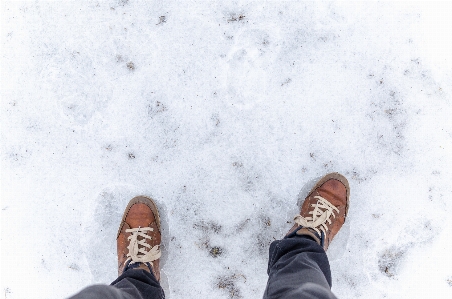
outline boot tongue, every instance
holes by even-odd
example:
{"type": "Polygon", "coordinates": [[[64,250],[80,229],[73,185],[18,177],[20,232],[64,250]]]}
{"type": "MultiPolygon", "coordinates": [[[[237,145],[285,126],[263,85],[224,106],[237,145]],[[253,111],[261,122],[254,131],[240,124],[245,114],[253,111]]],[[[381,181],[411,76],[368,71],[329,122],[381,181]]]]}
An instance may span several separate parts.
{"type": "Polygon", "coordinates": [[[130,261],[127,262],[125,267],[124,268],[123,272],[124,272],[131,269],[142,269],[146,271],[151,272],[152,271],[152,267],[150,263],[141,263],[139,262],[135,263],[130,260],[130,261]]]}
{"type": "Polygon", "coordinates": [[[323,235],[324,237],[323,232],[321,236],[319,236],[319,234],[312,229],[308,228],[300,227],[295,233],[296,235],[303,236],[301,235],[309,236],[316,241],[319,245],[323,247],[324,240],[323,235]]]}

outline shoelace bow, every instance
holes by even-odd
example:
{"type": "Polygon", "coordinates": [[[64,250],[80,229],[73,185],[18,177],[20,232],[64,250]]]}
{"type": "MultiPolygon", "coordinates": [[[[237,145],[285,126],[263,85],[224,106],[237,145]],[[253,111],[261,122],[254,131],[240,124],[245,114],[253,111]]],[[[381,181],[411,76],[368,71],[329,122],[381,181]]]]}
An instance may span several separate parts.
{"type": "Polygon", "coordinates": [[[311,207],[314,207],[314,209],[308,213],[312,215],[312,217],[302,217],[301,215],[297,215],[294,219],[297,224],[302,226],[305,228],[310,228],[316,231],[320,236],[322,230],[326,236],[328,229],[328,227],[326,223],[331,224],[330,216],[336,217],[333,211],[340,212],[337,208],[324,198],[320,196],[313,197],[319,200],[315,204],[311,204],[311,207]]]}
{"type": "Polygon", "coordinates": [[[153,231],[153,228],[149,227],[137,227],[139,228],[126,229],[126,233],[132,233],[128,238],[129,241],[128,252],[127,256],[131,263],[141,262],[142,263],[151,262],[160,258],[161,254],[159,247],[159,245],[151,246],[146,243],[147,239],[151,240],[153,238],[146,234],[149,231],[153,231]],[[138,237],[142,238],[139,241],[138,237]]]}

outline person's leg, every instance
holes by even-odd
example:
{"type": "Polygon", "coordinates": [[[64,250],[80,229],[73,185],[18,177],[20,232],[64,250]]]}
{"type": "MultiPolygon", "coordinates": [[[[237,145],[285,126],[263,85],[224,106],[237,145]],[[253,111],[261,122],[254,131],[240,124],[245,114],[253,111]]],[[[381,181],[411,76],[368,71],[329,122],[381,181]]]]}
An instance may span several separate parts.
{"type": "Polygon", "coordinates": [[[268,269],[268,282],[264,295],[264,299],[285,298],[336,298],[331,291],[331,275],[329,263],[325,250],[344,222],[347,213],[349,201],[349,186],[347,180],[341,175],[334,173],[322,178],[311,191],[304,202],[299,215],[295,218],[296,222],[284,239],[275,241],[270,245],[268,269]]]}
{"type": "Polygon", "coordinates": [[[154,299],[161,298],[165,298],[164,292],[159,282],[151,270],[139,267],[134,269],[125,270],[123,274],[110,284],[126,293],[133,295],[132,298],[147,299],[145,298],[154,299]]]}
{"type": "Polygon", "coordinates": [[[155,299],[166,298],[159,282],[160,276],[159,262],[160,254],[159,246],[161,241],[160,222],[158,211],[154,203],[150,198],[140,196],[132,199],[126,208],[117,235],[118,271],[119,277],[109,285],[94,285],[86,288],[69,299],[92,299],[96,298],[115,299],[155,299]]]}
{"type": "Polygon", "coordinates": [[[78,293],[68,298],[69,299],[101,299],[99,298],[106,299],[129,299],[142,298],[140,297],[134,297],[134,296],[124,292],[119,289],[112,286],[106,285],[93,285],[88,287],[87,287],[78,293]]]}
{"type": "Polygon", "coordinates": [[[155,276],[148,270],[137,268],[135,269],[128,269],[114,281],[109,285],[95,285],[87,287],[77,294],[68,299],[96,299],[100,298],[111,299],[158,299],[165,298],[164,292],[155,276]]]}
{"type": "Polygon", "coordinates": [[[264,298],[330,298],[335,298],[331,291],[331,274],[328,260],[324,249],[314,240],[308,236],[299,236],[293,233],[281,240],[274,241],[270,246],[268,269],[267,271],[269,276],[264,298]]]}

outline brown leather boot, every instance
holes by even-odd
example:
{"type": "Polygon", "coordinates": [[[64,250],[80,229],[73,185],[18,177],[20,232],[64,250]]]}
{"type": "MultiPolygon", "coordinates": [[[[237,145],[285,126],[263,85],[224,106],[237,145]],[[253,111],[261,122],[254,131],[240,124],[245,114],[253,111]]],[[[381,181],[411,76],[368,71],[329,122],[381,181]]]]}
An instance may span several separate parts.
{"type": "Polygon", "coordinates": [[[152,199],[144,196],[137,196],[130,201],[125,210],[117,235],[118,272],[118,276],[122,274],[126,268],[136,268],[143,269],[147,271],[152,271],[156,278],[160,280],[159,260],[161,253],[159,248],[161,241],[160,220],[157,208],[152,199]]]}
{"type": "Polygon", "coordinates": [[[345,221],[349,206],[349,201],[350,189],[347,179],[339,173],[331,173],[326,175],[321,179],[317,183],[312,189],[306,198],[301,208],[300,215],[295,216],[295,225],[288,231],[287,236],[295,231],[297,235],[306,235],[311,237],[326,250],[334,237],[340,229],[345,221]]]}

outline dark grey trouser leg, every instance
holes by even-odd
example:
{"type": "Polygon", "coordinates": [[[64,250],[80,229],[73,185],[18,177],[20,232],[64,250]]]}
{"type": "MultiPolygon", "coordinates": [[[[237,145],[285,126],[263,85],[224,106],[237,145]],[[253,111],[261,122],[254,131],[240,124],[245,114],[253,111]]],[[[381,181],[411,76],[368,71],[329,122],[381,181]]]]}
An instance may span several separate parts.
{"type": "Polygon", "coordinates": [[[69,299],[161,299],[165,298],[163,290],[153,274],[141,269],[132,269],[126,271],[120,276],[110,285],[94,285],[86,288],[69,299]]]}
{"type": "Polygon", "coordinates": [[[323,299],[330,298],[337,298],[331,291],[331,275],[329,263],[324,249],[311,238],[307,236],[298,236],[293,233],[288,237],[275,241],[270,245],[268,269],[267,271],[269,276],[266,290],[264,294],[264,299],[271,299],[282,298],[286,299],[293,298],[319,298],[323,299]]]}

